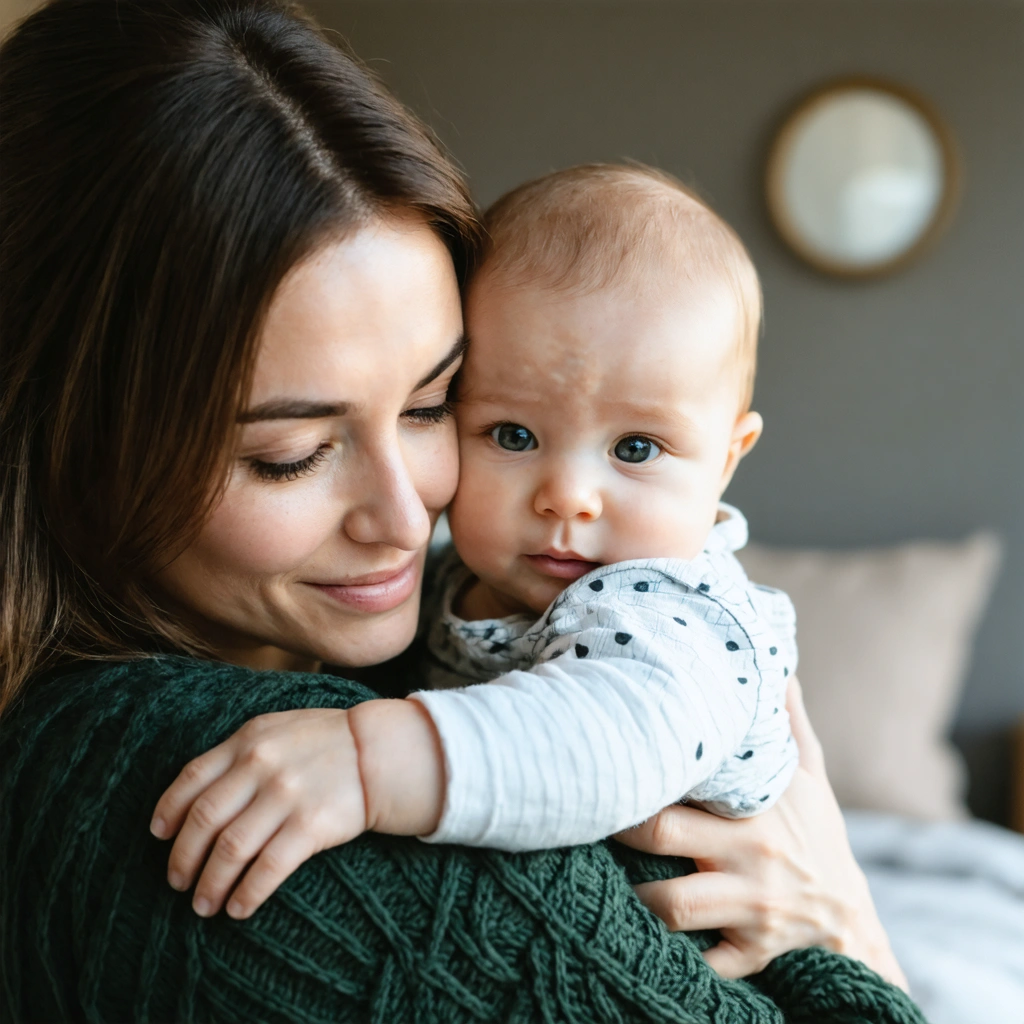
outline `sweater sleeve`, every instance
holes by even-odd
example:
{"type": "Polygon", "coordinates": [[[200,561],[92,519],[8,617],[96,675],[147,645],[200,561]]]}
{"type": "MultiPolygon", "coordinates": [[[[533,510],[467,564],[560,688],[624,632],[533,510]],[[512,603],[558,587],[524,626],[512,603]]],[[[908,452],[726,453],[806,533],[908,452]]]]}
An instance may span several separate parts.
{"type": "MultiPolygon", "coordinates": [[[[312,858],[248,921],[194,916],[187,895],[171,891],[165,880],[168,846],[148,835],[147,824],[155,800],[188,758],[219,741],[253,715],[295,706],[346,706],[373,695],[358,686],[324,677],[252,672],[172,658],[92,670],[40,686],[0,730],[0,858],[0,1016],[13,1021],[359,1021],[452,1024],[463,1021],[664,1022],[782,1024],[770,978],[763,985],[719,980],[704,964],[695,941],[670,934],[640,905],[608,846],[602,844],[527,856],[468,850],[371,835],[312,858]]],[[[825,954],[813,984],[795,990],[790,974],[780,983],[805,1019],[919,1024],[921,1018],[902,995],[843,958],[825,954]],[[852,1008],[844,1017],[824,1013],[839,998],[852,1008]]]]}

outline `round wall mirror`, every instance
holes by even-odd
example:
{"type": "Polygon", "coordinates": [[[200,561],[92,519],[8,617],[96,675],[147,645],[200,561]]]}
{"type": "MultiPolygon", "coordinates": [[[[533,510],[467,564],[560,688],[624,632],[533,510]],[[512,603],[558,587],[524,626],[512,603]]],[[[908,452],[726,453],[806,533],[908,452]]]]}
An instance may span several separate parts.
{"type": "Polygon", "coordinates": [[[842,276],[863,277],[892,271],[918,256],[943,230],[951,217],[959,190],[959,164],[949,128],[924,101],[898,86],[867,80],[838,82],[819,90],[805,100],[785,122],[774,143],[766,172],[769,211],[780,234],[795,252],[819,270],[842,276]]]}

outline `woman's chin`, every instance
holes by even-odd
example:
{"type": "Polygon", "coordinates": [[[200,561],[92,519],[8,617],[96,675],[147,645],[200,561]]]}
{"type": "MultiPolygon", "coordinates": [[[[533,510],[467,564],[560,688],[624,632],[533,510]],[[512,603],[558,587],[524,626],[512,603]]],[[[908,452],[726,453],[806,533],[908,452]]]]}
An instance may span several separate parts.
{"type": "Polygon", "coordinates": [[[413,642],[418,624],[419,602],[417,595],[389,613],[354,619],[348,618],[336,628],[315,639],[313,646],[319,659],[326,664],[342,667],[360,668],[386,662],[403,652],[413,642]]]}

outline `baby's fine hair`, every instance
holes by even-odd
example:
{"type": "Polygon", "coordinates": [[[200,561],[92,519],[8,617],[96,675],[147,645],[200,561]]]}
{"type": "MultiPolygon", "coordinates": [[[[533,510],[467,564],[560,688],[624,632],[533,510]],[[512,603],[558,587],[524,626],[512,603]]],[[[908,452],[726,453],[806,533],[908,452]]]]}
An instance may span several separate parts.
{"type": "Polygon", "coordinates": [[[736,301],[739,325],[735,355],[742,374],[742,400],[744,411],[751,402],[762,313],[762,296],[758,277],[750,256],[735,231],[698,196],[670,174],[638,163],[581,165],[557,171],[517,187],[496,201],[484,215],[487,238],[479,273],[496,274],[514,284],[536,283],[554,289],[589,293],[621,283],[639,282],[652,273],[673,274],[699,285],[726,284],[736,301]]]}

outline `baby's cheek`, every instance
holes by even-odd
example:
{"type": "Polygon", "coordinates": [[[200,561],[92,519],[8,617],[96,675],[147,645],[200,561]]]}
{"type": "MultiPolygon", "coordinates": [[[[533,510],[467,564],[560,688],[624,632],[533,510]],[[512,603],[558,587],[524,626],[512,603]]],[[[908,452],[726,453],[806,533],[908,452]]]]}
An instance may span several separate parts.
{"type": "Polygon", "coordinates": [[[614,538],[605,556],[605,561],[622,561],[640,558],[660,557],[690,559],[700,553],[714,520],[717,503],[714,496],[686,494],[684,498],[671,489],[653,489],[627,503],[620,503],[616,509],[618,521],[614,525],[614,538]]]}
{"type": "Polygon", "coordinates": [[[502,484],[501,475],[488,472],[488,467],[464,456],[462,461],[458,488],[449,510],[449,519],[454,543],[462,558],[471,569],[484,572],[494,561],[501,561],[502,550],[507,546],[507,523],[510,513],[509,498],[502,484]]]}

